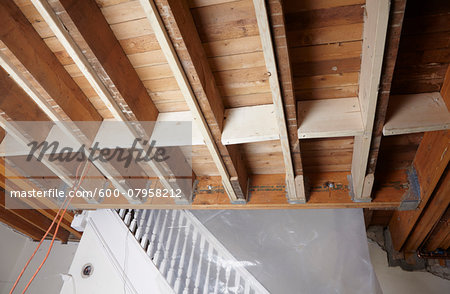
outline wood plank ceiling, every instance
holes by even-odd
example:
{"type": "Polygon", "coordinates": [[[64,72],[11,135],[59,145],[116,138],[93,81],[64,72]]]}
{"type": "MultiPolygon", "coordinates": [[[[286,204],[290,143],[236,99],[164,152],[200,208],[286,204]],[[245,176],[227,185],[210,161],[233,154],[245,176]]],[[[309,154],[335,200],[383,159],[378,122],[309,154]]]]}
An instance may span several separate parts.
{"type": "MultiPolygon", "coordinates": [[[[202,136],[199,143],[192,146],[192,169],[199,182],[193,204],[193,208],[279,208],[348,207],[397,208],[408,186],[406,174],[422,138],[422,132],[384,138],[381,133],[390,95],[439,92],[449,63],[448,4],[438,1],[423,12],[421,2],[411,0],[406,13],[400,47],[396,58],[406,1],[380,1],[375,5],[359,0],[315,1],[189,0],[186,7],[175,1],[149,1],[127,0],[87,0],[80,4],[69,0],[13,0],[3,12],[11,30],[0,29],[2,65],[6,71],[6,64],[37,92],[48,107],[45,115],[63,120],[153,120],[172,113],[177,117],[193,117],[202,136]],[[33,33],[41,39],[32,41],[47,46],[41,48],[42,68],[57,68],[47,83],[36,64],[26,64],[19,47],[13,48],[10,34],[21,34],[24,41],[33,33]],[[238,133],[257,128],[263,124],[264,134],[256,138],[255,131],[243,139],[238,133]],[[232,124],[231,140],[224,140],[225,129],[232,124]],[[65,98],[62,86],[69,87],[72,98],[65,98]],[[27,21],[32,25],[33,32],[26,31],[27,21]],[[378,94],[378,83],[384,86],[378,94]],[[266,131],[276,125],[275,132],[266,131]],[[243,123],[237,123],[236,117],[240,117],[243,123]],[[83,61],[87,68],[79,68],[83,61]]],[[[2,108],[5,96],[0,96],[0,106],[4,118],[26,119],[26,115],[2,108]]],[[[31,103],[28,96],[17,103],[31,103]]],[[[89,204],[80,204],[79,208],[90,208],[89,204]]],[[[3,80],[11,80],[4,74],[3,80]]]]}

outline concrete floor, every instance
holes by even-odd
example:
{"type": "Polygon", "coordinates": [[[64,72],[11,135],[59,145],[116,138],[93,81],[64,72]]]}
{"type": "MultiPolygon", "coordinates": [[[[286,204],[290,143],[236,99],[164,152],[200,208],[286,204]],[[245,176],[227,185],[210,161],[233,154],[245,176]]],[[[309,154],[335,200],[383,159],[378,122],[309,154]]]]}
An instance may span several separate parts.
{"type": "Polygon", "coordinates": [[[369,250],[373,267],[374,267],[379,282],[384,294],[432,294],[436,293],[437,294],[450,293],[450,281],[441,278],[427,272],[408,272],[403,270],[399,267],[388,267],[388,263],[386,253],[375,243],[369,240],[369,250]]]}

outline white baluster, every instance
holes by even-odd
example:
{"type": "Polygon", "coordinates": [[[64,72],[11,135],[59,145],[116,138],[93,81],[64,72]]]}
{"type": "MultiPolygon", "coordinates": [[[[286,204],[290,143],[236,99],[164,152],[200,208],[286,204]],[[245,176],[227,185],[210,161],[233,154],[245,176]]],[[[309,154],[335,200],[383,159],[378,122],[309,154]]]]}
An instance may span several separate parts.
{"type": "Polygon", "coordinates": [[[239,292],[240,288],[240,276],[238,272],[237,273],[236,269],[234,270],[235,274],[235,279],[234,284],[236,288],[236,291],[234,292],[239,293],[240,291],[239,292]]]}
{"type": "Polygon", "coordinates": [[[120,209],[119,211],[119,215],[122,220],[123,220],[126,212],[126,209],[120,209]]]}
{"type": "Polygon", "coordinates": [[[134,215],[129,227],[129,229],[134,235],[137,225],[137,220],[139,216],[139,211],[135,209],[132,211],[134,211],[134,215]]]}
{"type": "Polygon", "coordinates": [[[135,235],[135,237],[138,242],[141,240],[144,230],[144,223],[146,218],[148,214],[148,210],[142,210],[140,214],[140,218],[138,222],[138,226],[135,235]]]}
{"type": "Polygon", "coordinates": [[[246,294],[249,294],[250,292],[250,287],[249,282],[244,280],[245,285],[245,289],[244,293],[246,294]]]}
{"type": "Polygon", "coordinates": [[[175,222],[178,212],[177,210],[173,210],[171,211],[172,215],[172,218],[168,234],[169,235],[166,243],[164,249],[163,259],[160,265],[159,270],[164,276],[165,271],[166,273],[167,266],[169,262],[169,257],[170,245],[171,245],[175,222]]]}
{"type": "Polygon", "coordinates": [[[203,294],[208,294],[209,292],[209,278],[211,265],[213,257],[213,247],[211,243],[209,243],[208,246],[208,255],[207,260],[208,262],[207,267],[207,271],[205,277],[205,282],[204,287],[203,294]]]}
{"type": "Polygon", "coordinates": [[[147,220],[146,224],[145,231],[141,240],[141,246],[145,251],[146,249],[147,243],[149,239],[149,235],[151,226],[153,220],[154,210],[151,210],[150,213],[149,217],[147,220]]]}
{"type": "Polygon", "coordinates": [[[130,210],[132,209],[128,210],[125,216],[124,221],[125,225],[128,227],[130,225],[132,214],[131,215],[132,210],[130,210]]]}
{"type": "Polygon", "coordinates": [[[214,293],[217,294],[219,289],[219,283],[221,267],[221,261],[219,256],[217,259],[216,265],[217,267],[216,281],[215,279],[214,293]]]}
{"type": "Polygon", "coordinates": [[[231,265],[229,264],[227,264],[225,271],[225,291],[228,292],[229,292],[229,286],[230,288],[229,281],[231,273],[231,265]]]}
{"type": "Polygon", "coordinates": [[[163,223],[158,238],[157,249],[153,258],[153,262],[158,268],[159,266],[157,265],[159,265],[162,253],[162,249],[164,238],[165,233],[167,229],[166,225],[169,212],[169,210],[165,210],[165,214],[163,223]]]}
{"type": "Polygon", "coordinates": [[[178,269],[177,276],[174,287],[174,289],[176,293],[180,293],[181,282],[181,278],[183,271],[186,253],[186,248],[190,230],[190,224],[188,221],[185,230],[185,237],[184,244],[183,246],[178,269]]]}
{"type": "Polygon", "coordinates": [[[201,277],[201,271],[204,251],[205,245],[205,239],[202,235],[201,237],[200,242],[200,253],[199,262],[200,260],[197,270],[196,277],[194,283],[194,294],[198,294],[199,290],[200,281],[201,277]]]}
{"type": "Polygon", "coordinates": [[[184,214],[181,213],[178,222],[178,231],[174,247],[172,251],[172,255],[170,265],[167,276],[167,280],[170,286],[171,285],[173,284],[173,280],[175,268],[174,269],[175,265],[177,259],[178,249],[180,238],[181,233],[182,231],[184,219],[185,219],[184,214]]]}
{"type": "Polygon", "coordinates": [[[193,234],[192,241],[192,246],[191,253],[188,265],[188,267],[186,275],[186,279],[185,288],[183,292],[183,294],[188,294],[189,285],[191,280],[193,263],[193,260],[195,252],[195,247],[198,235],[198,232],[195,227],[193,227],[192,234],[193,234]]]}
{"type": "Polygon", "coordinates": [[[156,220],[154,225],[153,228],[150,240],[149,245],[147,249],[147,255],[151,258],[153,259],[154,252],[155,246],[155,241],[159,223],[160,219],[162,213],[161,210],[158,210],[156,220]]]}

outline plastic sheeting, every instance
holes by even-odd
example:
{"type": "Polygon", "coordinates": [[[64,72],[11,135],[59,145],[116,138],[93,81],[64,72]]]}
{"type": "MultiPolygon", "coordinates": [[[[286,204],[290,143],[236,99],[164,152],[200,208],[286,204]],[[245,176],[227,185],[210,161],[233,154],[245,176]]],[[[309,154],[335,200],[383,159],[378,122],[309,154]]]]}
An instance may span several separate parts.
{"type": "MultiPolygon", "coordinates": [[[[363,214],[361,209],[341,209],[339,210],[259,210],[244,211],[240,210],[212,211],[191,211],[200,221],[226,248],[254,277],[271,293],[382,293],[370,260],[365,230],[363,214]]],[[[227,289],[222,287],[218,293],[243,293],[239,288],[227,289]]],[[[205,254],[201,258],[208,258],[205,254]]]]}

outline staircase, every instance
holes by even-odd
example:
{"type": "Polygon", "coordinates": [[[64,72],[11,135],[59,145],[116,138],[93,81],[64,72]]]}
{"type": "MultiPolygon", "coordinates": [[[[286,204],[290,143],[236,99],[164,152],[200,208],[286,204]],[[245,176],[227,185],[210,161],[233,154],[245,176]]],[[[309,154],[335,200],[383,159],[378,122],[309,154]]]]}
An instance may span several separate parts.
{"type": "Polygon", "coordinates": [[[176,293],[181,293],[185,294],[192,293],[196,294],[201,293],[270,293],[247,270],[244,263],[237,260],[211,233],[191,212],[184,210],[151,210],[121,209],[116,211],[119,216],[163,276],[176,293]]]}

